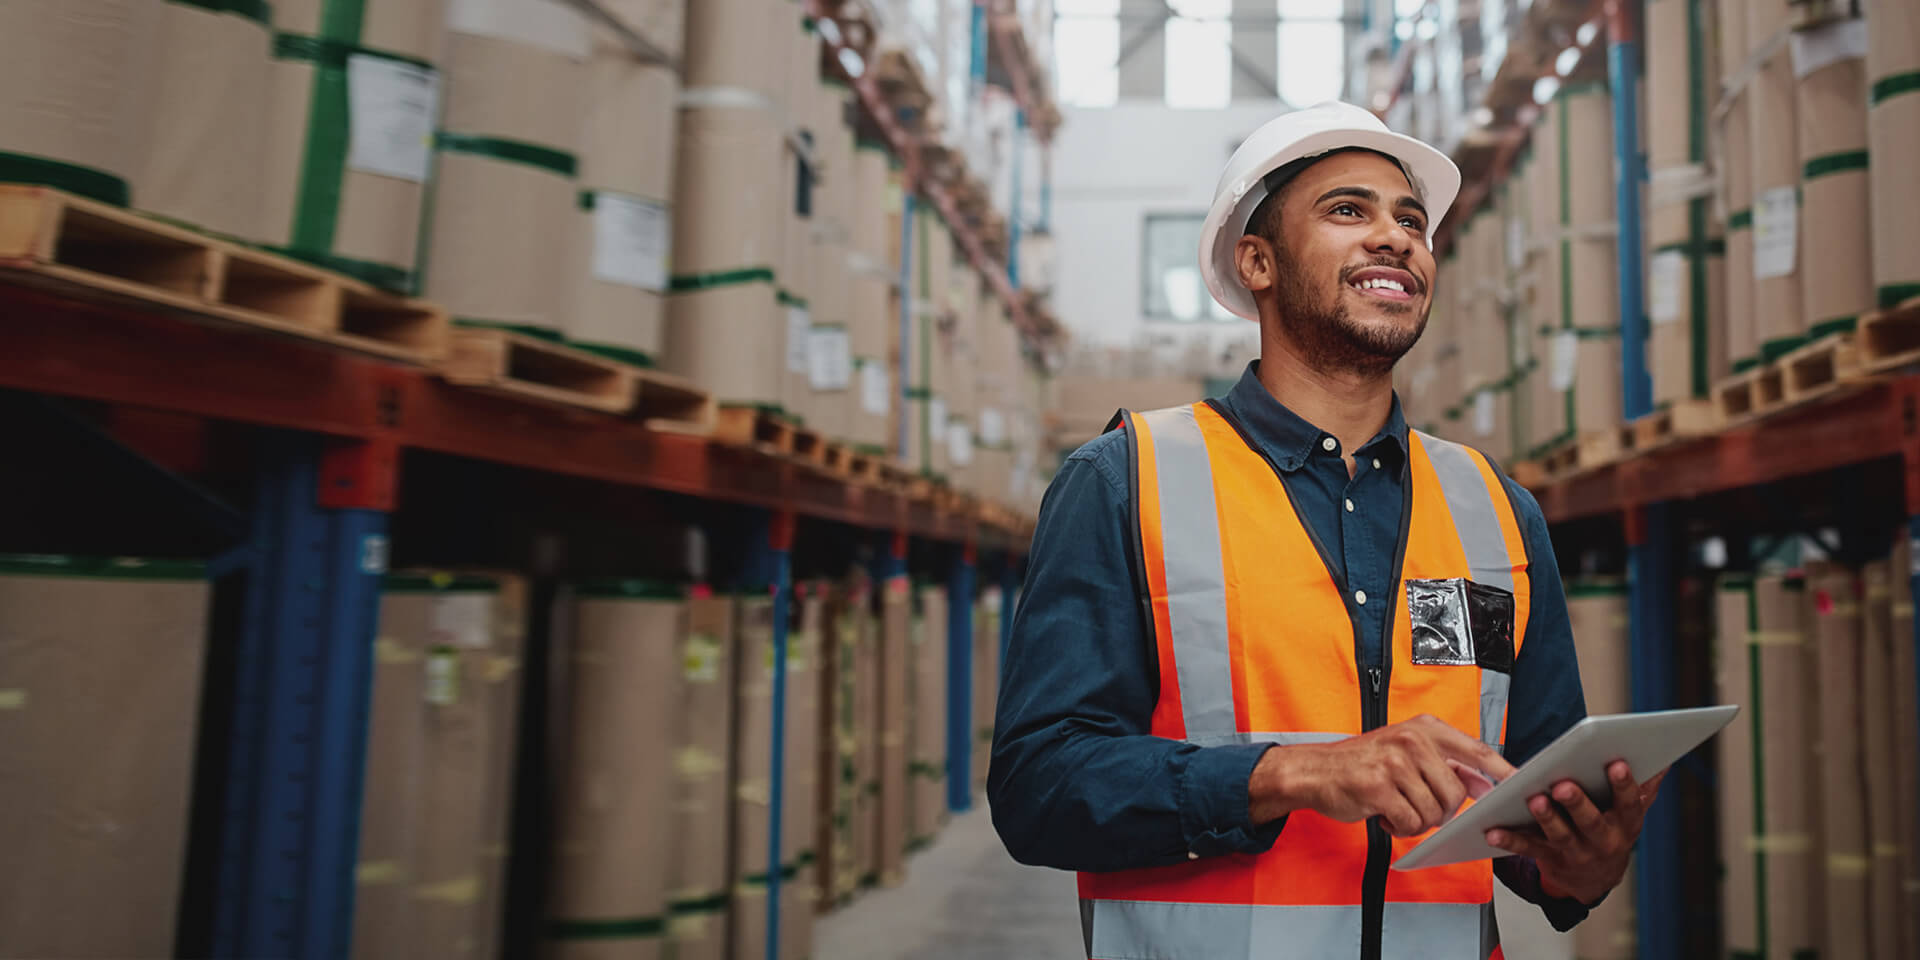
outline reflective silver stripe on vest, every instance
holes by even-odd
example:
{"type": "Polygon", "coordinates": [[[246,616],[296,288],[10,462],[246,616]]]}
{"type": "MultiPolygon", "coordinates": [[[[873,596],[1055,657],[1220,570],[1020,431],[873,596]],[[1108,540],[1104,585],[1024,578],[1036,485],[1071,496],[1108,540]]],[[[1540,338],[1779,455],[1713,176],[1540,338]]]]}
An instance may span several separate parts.
{"type": "MultiPolygon", "coordinates": [[[[1362,915],[1360,905],[1292,906],[1098,900],[1081,902],[1089,960],[1324,960],[1357,956],[1360,946],[1362,915]]],[[[1499,944],[1490,904],[1422,903],[1388,902],[1384,909],[1382,960],[1486,960],[1499,944]]]]}
{"type": "Polygon", "coordinates": [[[1189,739],[1232,734],[1236,729],[1219,522],[1210,459],[1192,405],[1141,413],[1151,438],[1158,486],[1157,492],[1170,625],[1186,735],[1189,739]]]}
{"type": "Polygon", "coordinates": [[[1385,905],[1382,944],[1382,960],[1483,960],[1490,956],[1495,945],[1487,942],[1489,931],[1483,924],[1483,917],[1491,917],[1490,904],[1423,903],[1389,902],[1385,905]]]}
{"type": "Polygon", "coordinates": [[[1260,743],[1271,743],[1283,746],[1330,743],[1350,738],[1351,734],[1324,732],[1236,732],[1199,738],[1189,737],[1188,741],[1203,747],[1260,743]]]}
{"type": "MultiPolygon", "coordinates": [[[[1499,519],[1495,496],[1504,496],[1504,491],[1490,491],[1474,455],[1462,446],[1420,432],[1419,437],[1440,483],[1457,535],[1474,580],[1512,592],[1514,588],[1512,564],[1499,519]]],[[[1503,748],[1504,721],[1510,692],[1510,675],[1483,669],[1481,673],[1480,740],[1498,750],[1503,748]]]]}
{"type": "Polygon", "coordinates": [[[1360,949],[1361,906],[1289,906],[1101,900],[1090,902],[1089,960],[1322,960],[1357,956],[1360,949]]]}

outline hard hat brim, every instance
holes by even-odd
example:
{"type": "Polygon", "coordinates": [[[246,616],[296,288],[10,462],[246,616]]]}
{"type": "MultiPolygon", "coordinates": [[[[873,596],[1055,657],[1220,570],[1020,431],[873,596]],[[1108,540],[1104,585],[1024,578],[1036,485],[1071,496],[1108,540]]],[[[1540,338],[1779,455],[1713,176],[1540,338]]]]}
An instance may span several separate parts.
{"type": "Polygon", "coordinates": [[[1459,169],[1446,154],[1415,138],[1383,130],[1354,128],[1319,131],[1296,142],[1247,175],[1237,189],[1219,191],[1202,227],[1200,256],[1202,277],[1215,300],[1238,317],[1258,321],[1258,314],[1252,293],[1239,282],[1233,253],[1254,209],[1267,195],[1263,177],[1290,162],[1349,148],[1371,149],[1396,159],[1408,175],[1415,193],[1429,211],[1427,238],[1429,243],[1457,196],[1462,178],[1459,169]]]}

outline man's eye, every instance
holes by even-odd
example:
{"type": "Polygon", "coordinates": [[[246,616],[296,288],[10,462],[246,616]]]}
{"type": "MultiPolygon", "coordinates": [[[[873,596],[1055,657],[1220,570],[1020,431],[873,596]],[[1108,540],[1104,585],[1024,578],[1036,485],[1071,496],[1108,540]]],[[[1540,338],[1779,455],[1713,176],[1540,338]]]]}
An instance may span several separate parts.
{"type": "Polygon", "coordinates": [[[1333,214],[1344,216],[1359,216],[1358,208],[1354,204],[1343,202],[1335,206],[1332,210],[1333,214]]]}
{"type": "Polygon", "coordinates": [[[1408,229],[1415,232],[1424,232],[1425,227],[1423,223],[1419,218],[1411,216],[1400,217],[1399,222],[1408,229]]]}

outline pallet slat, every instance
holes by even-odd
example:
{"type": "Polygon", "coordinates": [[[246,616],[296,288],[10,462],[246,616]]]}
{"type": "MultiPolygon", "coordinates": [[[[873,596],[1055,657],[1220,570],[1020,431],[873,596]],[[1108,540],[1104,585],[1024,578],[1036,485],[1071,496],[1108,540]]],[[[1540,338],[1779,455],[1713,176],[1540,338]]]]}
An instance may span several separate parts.
{"type": "Polygon", "coordinates": [[[450,383],[537,402],[623,414],[633,409],[638,394],[634,368],[593,354],[534,337],[498,329],[461,328],[454,331],[452,349],[439,367],[439,374],[450,383]]]}
{"type": "Polygon", "coordinates": [[[1870,314],[1861,320],[1856,335],[1864,367],[1869,372],[1882,372],[1920,362],[1920,297],[1906,300],[1899,307],[1870,314]]]}
{"type": "Polygon", "coordinates": [[[1802,347],[1780,358],[1777,362],[1783,373],[1782,392],[1784,403],[1793,404],[1824,394],[1861,378],[1864,372],[1853,334],[1837,333],[1802,347]]]}
{"type": "Polygon", "coordinates": [[[83,300],[144,306],[205,321],[309,339],[392,359],[429,364],[447,353],[449,318],[444,310],[432,304],[386,294],[360,281],[292,259],[208,236],[46,187],[0,183],[0,273],[7,281],[52,290],[83,300]]]}

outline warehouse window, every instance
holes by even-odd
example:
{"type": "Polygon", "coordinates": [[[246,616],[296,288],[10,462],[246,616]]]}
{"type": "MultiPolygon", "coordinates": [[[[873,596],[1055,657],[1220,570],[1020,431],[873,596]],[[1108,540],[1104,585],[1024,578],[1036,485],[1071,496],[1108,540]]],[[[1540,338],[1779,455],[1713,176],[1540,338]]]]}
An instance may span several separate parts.
{"type": "Polygon", "coordinates": [[[1207,291],[1199,271],[1197,257],[1204,214],[1149,214],[1144,221],[1143,240],[1144,313],[1149,321],[1196,322],[1234,319],[1233,315],[1215,301],[1207,291]]]}
{"type": "Polygon", "coordinates": [[[1064,105],[1084,107],[1111,107],[1117,102],[1119,85],[1120,22],[1118,17],[1119,0],[1058,0],[1055,11],[1055,72],[1058,97],[1064,105]]]}
{"type": "Polygon", "coordinates": [[[1279,0],[1280,25],[1277,31],[1277,56],[1279,93],[1282,99],[1295,106],[1306,106],[1341,97],[1345,87],[1345,31],[1342,22],[1343,0],[1279,0]]]}
{"type": "Polygon", "coordinates": [[[1226,106],[1230,101],[1232,60],[1231,49],[1232,25],[1229,19],[1233,0],[1169,0],[1175,14],[1165,25],[1165,98],[1168,105],[1175,108],[1216,109],[1226,106]]]}

